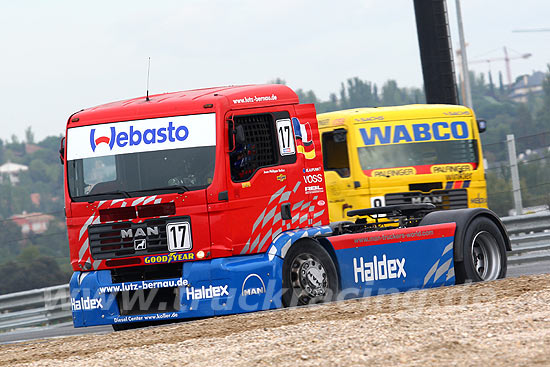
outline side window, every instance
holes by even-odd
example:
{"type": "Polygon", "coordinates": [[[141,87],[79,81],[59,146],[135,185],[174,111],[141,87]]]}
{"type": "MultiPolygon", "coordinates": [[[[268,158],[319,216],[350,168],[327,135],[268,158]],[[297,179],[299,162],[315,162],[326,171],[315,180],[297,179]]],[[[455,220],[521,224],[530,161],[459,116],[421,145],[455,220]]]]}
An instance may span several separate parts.
{"type": "Polygon", "coordinates": [[[322,146],[324,166],[325,171],[334,171],[342,177],[350,177],[350,169],[347,145],[346,130],[342,129],[338,129],[333,131],[324,133],[322,135],[322,146]]]}
{"type": "MultiPolygon", "coordinates": [[[[275,125],[272,114],[261,114],[257,115],[235,116],[233,119],[234,129],[238,129],[241,125],[244,133],[244,142],[237,142],[233,150],[229,153],[231,177],[234,182],[240,182],[249,180],[259,168],[274,165],[279,162],[279,157],[276,140],[275,125]]],[[[233,140],[232,134],[230,131],[230,145],[233,140]]]]}

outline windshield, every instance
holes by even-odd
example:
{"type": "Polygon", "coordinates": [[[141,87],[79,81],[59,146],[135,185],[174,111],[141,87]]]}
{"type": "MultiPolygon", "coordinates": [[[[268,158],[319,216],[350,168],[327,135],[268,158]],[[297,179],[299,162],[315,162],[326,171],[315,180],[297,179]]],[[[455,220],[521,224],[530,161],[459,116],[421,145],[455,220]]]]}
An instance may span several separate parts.
{"type": "Polygon", "coordinates": [[[475,167],[478,161],[477,154],[477,145],[476,140],[448,140],[444,141],[419,143],[397,144],[359,147],[358,151],[361,167],[363,171],[368,171],[376,169],[447,164],[473,163],[475,167]]]}
{"type": "Polygon", "coordinates": [[[203,189],[209,185],[213,179],[215,164],[216,139],[215,114],[201,114],[129,121],[69,128],[67,134],[67,170],[69,195],[76,201],[91,201],[203,189]]]}
{"type": "Polygon", "coordinates": [[[214,173],[215,147],[212,146],[126,154],[121,155],[79,159],[68,162],[69,190],[71,197],[76,200],[81,199],[87,201],[95,199],[105,199],[105,196],[122,197],[158,194],[158,190],[165,192],[172,192],[202,189],[207,187],[212,181],[214,173]]]}

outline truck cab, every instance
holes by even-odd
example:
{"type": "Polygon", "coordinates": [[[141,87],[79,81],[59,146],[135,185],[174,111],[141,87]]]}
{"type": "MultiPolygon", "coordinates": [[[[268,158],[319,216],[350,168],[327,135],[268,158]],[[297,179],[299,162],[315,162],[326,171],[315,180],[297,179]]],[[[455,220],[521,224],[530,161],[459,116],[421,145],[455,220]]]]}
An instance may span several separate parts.
{"type": "Polygon", "coordinates": [[[318,136],[314,105],[299,105],[297,95],[285,85],[224,87],[165,94],[112,103],[77,112],[68,119],[65,146],[65,201],[72,267],[79,282],[89,272],[93,272],[99,283],[123,283],[137,280],[181,278],[182,264],[219,258],[264,253],[273,240],[284,231],[315,225],[328,225],[327,202],[323,182],[313,182],[312,175],[322,173],[322,154],[312,143],[318,136]]]}
{"type": "Polygon", "coordinates": [[[444,210],[481,207],[487,208],[486,184],[480,136],[480,132],[484,130],[484,125],[480,128],[472,110],[466,107],[450,105],[409,105],[396,107],[360,108],[326,113],[318,115],[324,161],[324,166],[329,202],[330,219],[334,221],[346,219],[348,210],[407,204],[434,204],[437,210],[444,210]]]}

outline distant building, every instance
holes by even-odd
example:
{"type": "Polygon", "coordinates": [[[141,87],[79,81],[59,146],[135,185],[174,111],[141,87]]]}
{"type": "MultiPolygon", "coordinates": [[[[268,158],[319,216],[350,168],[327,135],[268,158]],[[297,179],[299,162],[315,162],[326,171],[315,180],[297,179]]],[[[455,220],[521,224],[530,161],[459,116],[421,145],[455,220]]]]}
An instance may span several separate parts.
{"type": "Polygon", "coordinates": [[[8,162],[0,166],[0,182],[4,182],[5,179],[9,181],[11,184],[15,184],[19,182],[18,174],[23,171],[27,171],[29,167],[24,165],[8,162]]]}
{"type": "Polygon", "coordinates": [[[26,145],[25,143],[25,150],[26,154],[31,154],[43,149],[39,145],[27,143],[26,145]]]}
{"type": "Polygon", "coordinates": [[[518,77],[512,87],[512,90],[509,96],[513,101],[526,103],[529,95],[530,94],[535,95],[539,95],[543,93],[543,89],[542,85],[545,77],[545,73],[538,71],[530,75],[525,75],[518,77]]]}
{"type": "Polygon", "coordinates": [[[37,207],[39,207],[41,202],[41,197],[40,193],[31,193],[30,196],[31,202],[37,207]]]}
{"type": "Polygon", "coordinates": [[[36,233],[41,233],[45,232],[48,228],[49,224],[55,218],[51,215],[39,213],[28,213],[24,212],[18,215],[14,215],[8,218],[18,225],[21,229],[22,234],[27,234],[31,232],[36,233]]]}

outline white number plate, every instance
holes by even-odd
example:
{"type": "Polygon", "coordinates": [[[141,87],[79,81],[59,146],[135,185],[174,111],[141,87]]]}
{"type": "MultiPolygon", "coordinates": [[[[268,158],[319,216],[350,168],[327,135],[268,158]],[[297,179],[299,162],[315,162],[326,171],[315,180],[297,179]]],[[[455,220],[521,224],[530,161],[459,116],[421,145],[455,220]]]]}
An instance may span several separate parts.
{"type": "Polygon", "coordinates": [[[292,128],[291,119],[282,119],[276,121],[277,134],[278,138],[280,153],[281,156],[290,155],[294,155],[295,153],[294,138],[294,134],[292,128]]]}
{"type": "Polygon", "coordinates": [[[168,247],[169,252],[188,251],[192,249],[192,244],[191,227],[189,222],[176,222],[167,224],[166,228],[168,247]]]}

